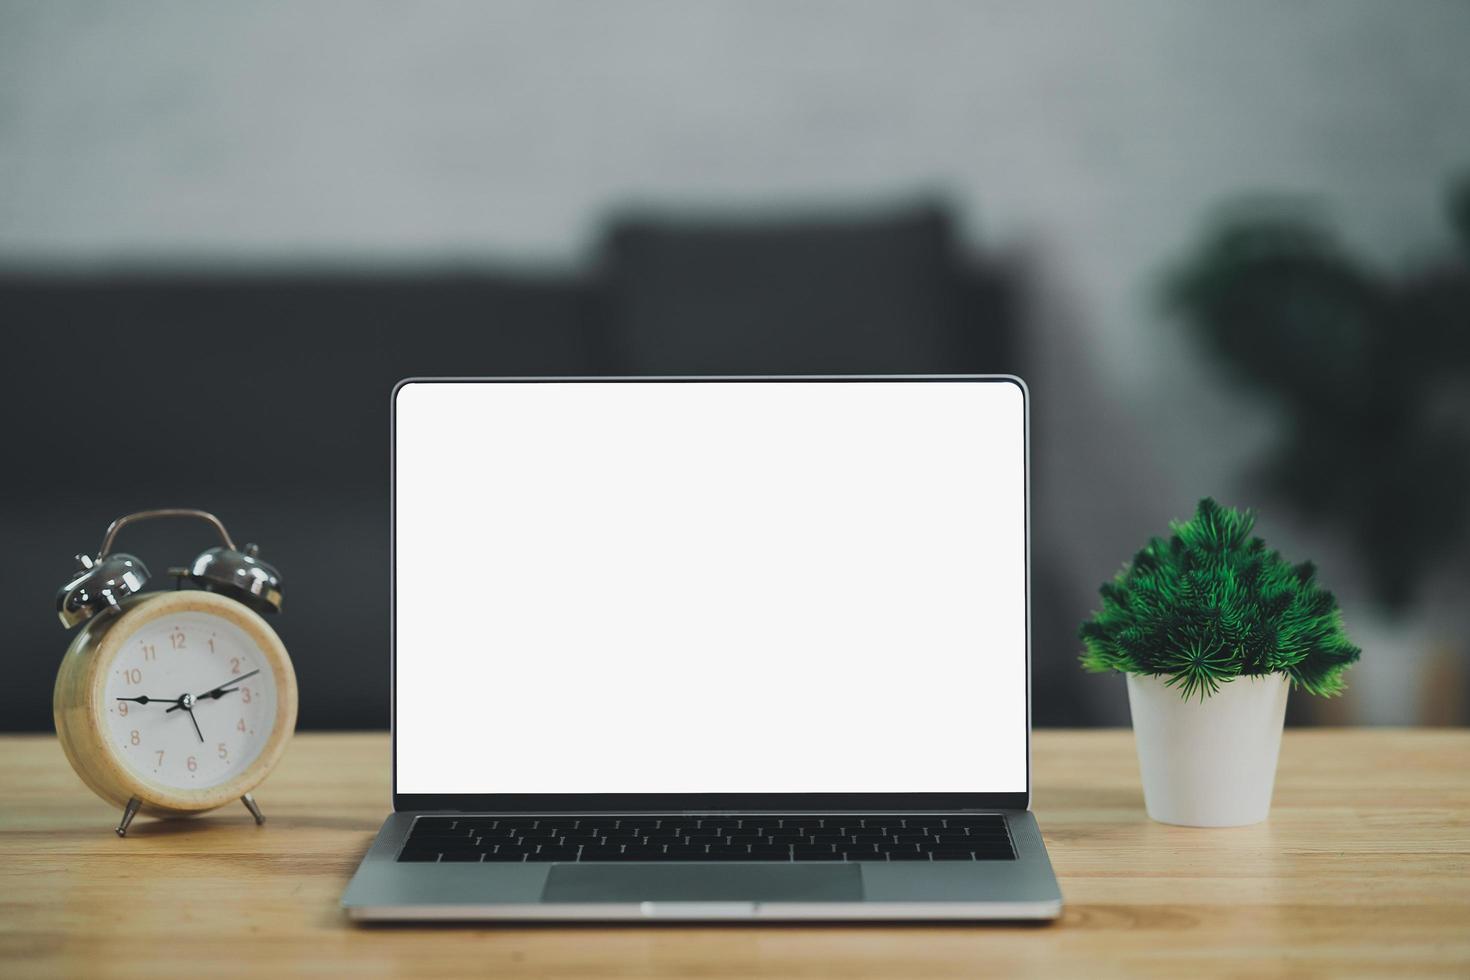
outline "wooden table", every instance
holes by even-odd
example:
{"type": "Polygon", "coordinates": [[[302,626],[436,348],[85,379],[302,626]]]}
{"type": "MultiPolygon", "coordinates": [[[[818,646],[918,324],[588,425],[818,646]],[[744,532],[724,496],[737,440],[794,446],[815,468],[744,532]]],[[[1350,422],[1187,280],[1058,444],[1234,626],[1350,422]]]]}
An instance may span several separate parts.
{"type": "Polygon", "coordinates": [[[270,821],[257,829],[240,806],[193,821],[163,823],[140,818],[126,841],[111,833],[118,815],[84,790],[51,737],[0,737],[0,976],[179,976],[192,980],[232,974],[358,977],[394,975],[800,977],[1056,976],[1261,974],[1470,975],[1470,731],[1312,730],[1286,733],[1273,815],[1265,825],[1229,830],[1184,829],[1151,823],[1143,811],[1130,732],[1038,732],[1034,741],[1035,805],[1068,904],[1062,922],[1049,926],[806,926],[354,927],[339,913],[337,899],[389,806],[386,735],[299,735],[278,772],[256,793],[270,821]]]}

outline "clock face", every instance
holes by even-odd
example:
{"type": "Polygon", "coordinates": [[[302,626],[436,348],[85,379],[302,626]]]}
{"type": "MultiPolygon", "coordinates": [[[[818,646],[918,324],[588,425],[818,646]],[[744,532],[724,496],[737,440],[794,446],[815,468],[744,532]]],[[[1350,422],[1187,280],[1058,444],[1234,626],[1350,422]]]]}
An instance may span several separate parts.
{"type": "Polygon", "coordinates": [[[277,713],[277,692],[270,662],[247,634],[235,624],[206,612],[187,611],[155,618],[124,639],[107,671],[104,690],[107,736],[116,756],[138,777],[176,789],[206,789],[237,777],[258,757],[271,736],[277,713]]]}

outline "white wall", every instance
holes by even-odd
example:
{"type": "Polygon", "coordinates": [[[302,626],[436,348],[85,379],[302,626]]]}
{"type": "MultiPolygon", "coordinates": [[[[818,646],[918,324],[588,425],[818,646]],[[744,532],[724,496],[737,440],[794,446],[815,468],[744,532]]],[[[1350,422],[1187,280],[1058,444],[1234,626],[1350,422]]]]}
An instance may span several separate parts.
{"type": "Polygon", "coordinates": [[[1321,192],[1355,231],[1393,253],[1440,235],[1434,192],[1448,168],[1470,160],[1470,4],[1339,0],[1290,4],[1115,0],[1108,3],[750,2],[304,3],[93,3],[8,0],[0,19],[0,257],[90,259],[148,252],[259,256],[444,254],[570,261],[608,203],[633,198],[696,200],[862,199],[926,186],[946,190],[964,209],[978,238],[1040,237],[1067,256],[1080,285],[1111,304],[1180,241],[1221,194],[1260,188],[1321,192]]]}

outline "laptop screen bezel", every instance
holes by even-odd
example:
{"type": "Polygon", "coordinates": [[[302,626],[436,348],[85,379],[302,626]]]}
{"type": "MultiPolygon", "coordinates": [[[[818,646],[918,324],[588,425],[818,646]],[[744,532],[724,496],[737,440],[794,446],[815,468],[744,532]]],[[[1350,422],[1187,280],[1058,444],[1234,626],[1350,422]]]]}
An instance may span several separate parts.
{"type": "Polygon", "coordinates": [[[1031,787],[1031,612],[1029,392],[1023,380],[1013,375],[751,375],[747,376],[485,377],[412,377],[401,380],[393,388],[390,401],[390,717],[393,811],[511,812],[515,813],[744,811],[757,812],[987,810],[1029,810],[1031,787]],[[1023,490],[1025,583],[1025,722],[1026,786],[1021,792],[849,793],[471,793],[402,793],[398,792],[397,725],[397,395],[409,384],[671,383],[814,382],[913,382],[1011,384],[1020,390],[1023,407],[1023,490]]]}

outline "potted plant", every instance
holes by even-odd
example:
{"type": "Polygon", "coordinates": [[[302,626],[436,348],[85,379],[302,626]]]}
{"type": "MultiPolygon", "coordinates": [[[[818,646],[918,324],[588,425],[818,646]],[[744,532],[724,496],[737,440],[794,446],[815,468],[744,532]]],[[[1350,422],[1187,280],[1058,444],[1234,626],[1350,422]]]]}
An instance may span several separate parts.
{"type": "Polygon", "coordinates": [[[1101,607],[1080,629],[1083,667],[1094,672],[1125,672],[1148,814],[1159,822],[1196,826],[1235,826],[1263,821],[1269,809],[1289,687],[1328,697],[1342,692],[1344,670],[1361,655],[1345,634],[1335,597],[1317,584],[1312,563],[1293,565],[1252,534],[1255,516],[1204,499],[1191,520],[1172,522],[1170,538],[1153,538],[1101,591],[1101,607]]]}

